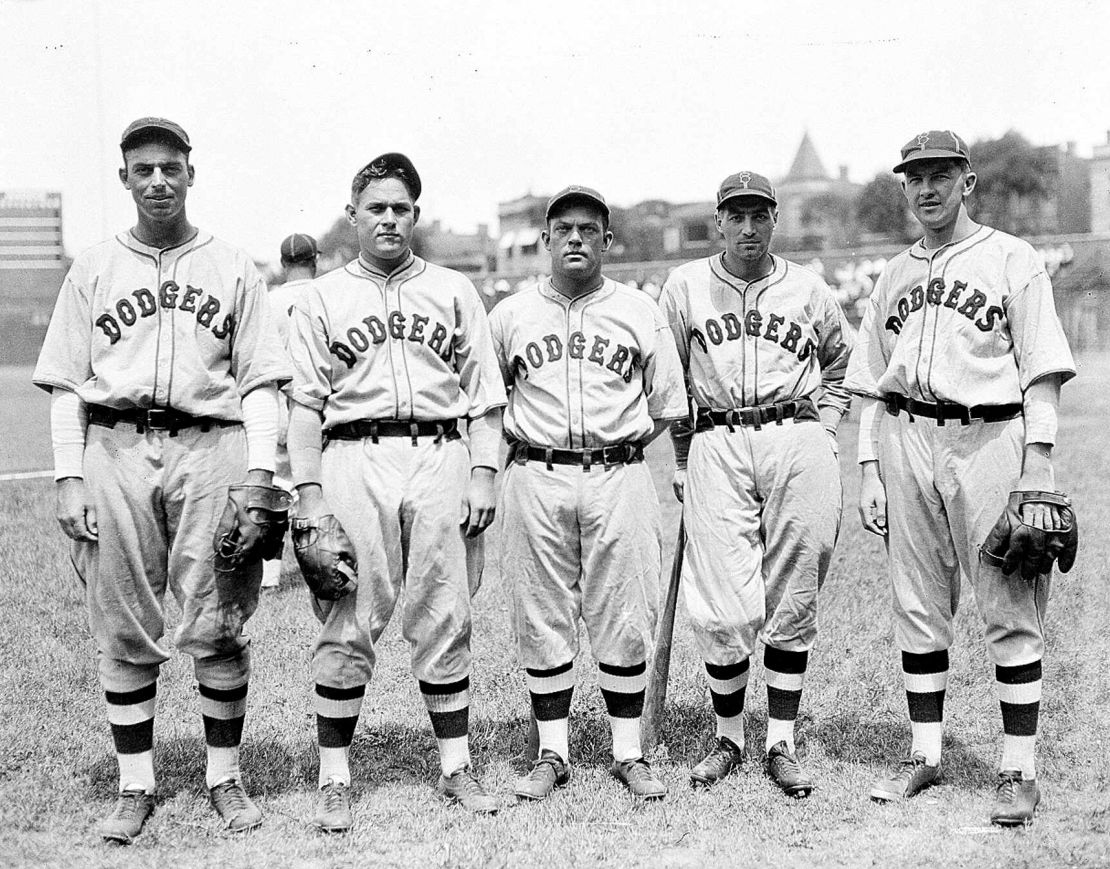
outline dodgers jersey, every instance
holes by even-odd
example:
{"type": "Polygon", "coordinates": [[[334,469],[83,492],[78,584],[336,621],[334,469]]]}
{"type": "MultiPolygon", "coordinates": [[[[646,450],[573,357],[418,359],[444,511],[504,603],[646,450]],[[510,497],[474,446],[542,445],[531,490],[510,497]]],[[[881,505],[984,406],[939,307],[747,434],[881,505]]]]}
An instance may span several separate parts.
{"type": "Polygon", "coordinates": [[[688,414],[684,384],[675,346],[657,305],[645,294],[606,278],[599,288],[572,300],[558,291],[548,278],[499,302],[489,317],[497,359],[506,383],[512,387],[503,423],[507,436],[535,445],[571,449],[594,448],[641,439],[651,434],[656,420],[685,418],[688,414]]]}
{"type": "Polygon", "coordinates": [[[74,262],[63,282],[32,380],[43,389],[58,387],[74,391],[84,402],[118,409],[168,407],[194,415],[242,421],[240,397],[258,386],[288,381],[290,371],[267,300],[267,287],[248,255],[202,231],[175,247],[161,249],[143,244],[129,230],[82,253],[74,262]]]}
{"type": "Polygon", "coordinates": [[[993,228],[981,226],[967,238],[932,250],[925,248],[922,240],[890,261],[877,283],[861,325],[859,344],[849,366],[846,386],[851,392],[880,399],[893,392],[928,402],[947,401],[969,406],[1019,403],[1028,384],[1047,374],[1058,373],[1064,382],[1075,375],[1074,361],[1056,312],[1050,280],[1036,251],[1028,243],[993,228]]]}
{"type": "Polygon", "coordinates": [[[468,417],[477,418],[507,402],[493,348],[485,309],[473,284],[460,273],[427,262],[409,253],[408,260],[388,275],[371,268],[360,258],[313,281],[301,299],[294,304],[290,325],[290,352],[294,365],[293,399],[323,413],[325,431],[335,425],[362,419],[439,420],[468,417]]]}
{"type": "Polygon", "coordinates": [[[842,384],[854,341],[849,323],[828,286],[812,271],[773,255],[771,273],[748,283],[725,270],[722,253],[678,266],[665,281],[659,303],[673,331],[695,404],[702,408],[720,411],[803,398],[824,387],[816,404],[846,411],[851,398],[842,384]]]}
{"type": "Polygon", "coordinates": [[[279,332],[285,345],[288,346],[289,328],[289,319],[292,315],[294,306],[304,295],[313,280],[306,278],[286,282],[273,288],[269,292],[270,307],[274,310],[279,332]]]}

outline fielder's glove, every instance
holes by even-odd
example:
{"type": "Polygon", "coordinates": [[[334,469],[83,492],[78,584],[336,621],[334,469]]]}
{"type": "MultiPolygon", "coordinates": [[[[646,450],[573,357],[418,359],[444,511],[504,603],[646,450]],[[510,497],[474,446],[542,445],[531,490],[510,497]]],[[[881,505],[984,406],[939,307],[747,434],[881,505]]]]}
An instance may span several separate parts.
{"type": "Polygon", "coordinates": [[[354,548],[340,523],[334,515],[328,514],[316,518],[294,519],[292,534],[295,555],[307,585],[315,597],[324,600],[337,600],[347,595],[357,587],[357,562],[354,548]]]}
{"type": "Polygon", "coordinates": [[[1074,563],[1078,547],[1078,530],[1077,521],[1067,496],[1062,493],[1039,491],[1015,491],[1010,494],[1006,507],[980,548],[980,561],[1001,568],[1004,575],[1010,575],[1020,566],[1023,578],[1030,580],[1051,570],[1053,562],[1057,560],[1061,572],[1067,573],[1074,563]],[[1026,523],[1021,516],[1023,504],[1043,504],[1053,512],[1058,520],[1059,529],[1042,529],[1026,523]]]}
{"type": "Polygon", "coordinates": [[[216,554],[215,567],[218,572],[231,573],[262,559],[270,560],[280,557],[285,533],[288,528],[288,513],[293,497],[280,487],[246,484],[229,487],[227,505],[216,530],[213,545],[216,554]]]}

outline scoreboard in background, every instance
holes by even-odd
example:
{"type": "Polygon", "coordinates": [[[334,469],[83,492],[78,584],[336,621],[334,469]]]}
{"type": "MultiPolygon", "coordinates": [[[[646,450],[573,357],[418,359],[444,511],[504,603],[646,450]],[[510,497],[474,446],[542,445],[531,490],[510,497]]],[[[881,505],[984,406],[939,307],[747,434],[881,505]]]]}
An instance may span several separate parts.
{"type": "Polygon", "coordinates": [[[0,364],[31,364],[36,359],[56,297],[68,267],[62,241],[62,205],[60,193],[36,191],[0,191],[0,364]]]}

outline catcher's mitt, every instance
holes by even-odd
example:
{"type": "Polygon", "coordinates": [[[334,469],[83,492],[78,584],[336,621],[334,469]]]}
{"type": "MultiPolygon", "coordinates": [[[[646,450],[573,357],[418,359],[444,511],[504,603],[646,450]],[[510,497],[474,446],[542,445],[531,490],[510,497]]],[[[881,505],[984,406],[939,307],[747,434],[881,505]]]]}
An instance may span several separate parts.
{"type": "Polygon", "coordinates": [[[1053,562],[1057,561],[1061,572],[1067,573],[1074,563],[1078,547],[1078,530],[1077,521],[1067,496],[1062,493],[1020,490],[1011,492],[1006,507],[980,548],[980,559],[984,562],[1000,568],[1008,576],[1020,567],[1023,578],[1030,580],[1051,570],[1053,562]],[[1043,504],[1050,508],[1058,519],[1059,529],[1042,529],[1029,524],[1022,519],[1022,507],[1026,504],[1043,504]]]}
{"type": "Polygon", "coordinates": [[[357,562],[354,548],[340,523],[334,515],[328,514],[316,518],[294,519],[292,532],[294,551],[306,583],[315,597],[325,600],[337,600],[347,595],[357,587],[357,562]]]}
{"type": "Polygon", "coordinates": [[[227,504],[216,530],[213,544],[216,555],[215,562],[216,570],[222,573],[233,572],[261,559],[280,558],[284,537],[289,525],[288,512],[292,502],[292,495],[279,487],[243,484],[229,487],[227,504]]]}

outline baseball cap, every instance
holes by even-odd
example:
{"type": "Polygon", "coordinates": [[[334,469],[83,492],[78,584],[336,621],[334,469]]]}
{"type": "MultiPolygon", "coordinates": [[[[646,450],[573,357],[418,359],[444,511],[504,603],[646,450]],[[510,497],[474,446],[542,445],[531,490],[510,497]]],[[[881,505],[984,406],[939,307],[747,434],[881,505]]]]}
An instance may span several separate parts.
{"type": "Polygon", "coordinates": [[[152,132],[159,132],[171,139],[187,154],[192,150],[188,135],[182,127],[176,123],[165,118],[153,117],[144,117],[131,122],[123,132],[120,144],[121,150],[126,150],[131,142],[141,134],[152,132]]]}
{"type": "Polygon", "coordinates": [[[969,148],[961,137],[949,130],[932,130],[919,134],[901,148],[901,162],[892,169],[894,173],[903,172],[908,164],[915,161],[930,159],[953,159],[962,160],[971,165],[969,148]]]}
{"type": "Polygon", "coordinates": [[[610,216],[610,210],[602,194],[591,188],[579,185],[571,185],[562,189],[548,200],[545,211],[545,220],[550,219],[552,212],[559,203],[569,199],[585,199],[597,205],[602,211],[607,221],[610,216]]]}
{"type": "Polygon", "coordinates": [[[367,165],[372,170],[370,174],[380,177],[390,170],[401,170],[409,180],[410,191],[414,202],[418,199],[422,191],[422,184],[418,173],[412,161],[406,156],[397,152],[387,152],[375,158],[367,165]]]}
{"type": "Polygon", "coordinates": [[[728,201],[745,196],[762,198],[777,207],[777,201],[775,188],[765,176],[749,171],[742,171],[729,176],[721,182],[717,194],[717,209],[728,201]]]}
{"type": "Polygon", "coordinates": [[[309,261],[316,258],[318,254],[317,242],[313,237],[302,233],[293,233],[281,243],[280,253],[282,261],[291,262],[309,261]]]}

